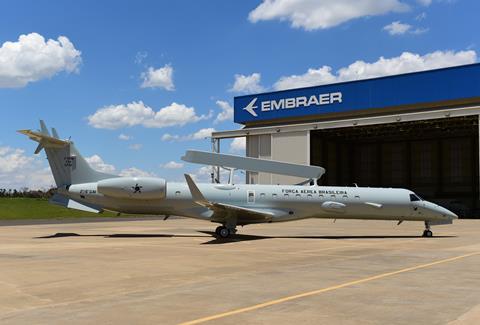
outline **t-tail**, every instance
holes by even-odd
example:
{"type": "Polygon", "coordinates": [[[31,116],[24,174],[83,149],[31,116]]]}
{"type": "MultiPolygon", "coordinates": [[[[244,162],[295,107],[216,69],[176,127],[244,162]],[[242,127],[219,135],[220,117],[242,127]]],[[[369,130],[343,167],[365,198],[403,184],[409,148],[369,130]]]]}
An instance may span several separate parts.
{"type": "Polygon", "coordinates": [[[56,184],[58,188],[81,183],[96,182],[100,180],[117,176],[99,172],[91,168],[87,162],[78,151],[72,141],[60,139],[54,127],[51,135],[44,122],[44,121],[40,120],[40,130],[19,130],[18,132],[28,136],[30,139],[39,143],[34,153],[37,154],[43,149],[45,150],[50,167],[56,184]]]}

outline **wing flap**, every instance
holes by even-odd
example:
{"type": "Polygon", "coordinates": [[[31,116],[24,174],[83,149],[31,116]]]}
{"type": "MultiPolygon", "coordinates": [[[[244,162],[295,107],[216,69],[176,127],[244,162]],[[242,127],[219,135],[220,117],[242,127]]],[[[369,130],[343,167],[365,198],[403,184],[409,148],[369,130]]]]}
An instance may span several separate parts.
{"type": "Polygon", "coordinates": [[[211,216],[212,221],[220,222],[224,222],[229,218],[235,218],[238,224],[245,224],[271,221],[275,217],[279,217],[288,214],[286,211],[278,210],[257,208],[257,209],[248,208],[232,205],[220,203],[212,203],[209,208],[215,213],[211,216]]]}

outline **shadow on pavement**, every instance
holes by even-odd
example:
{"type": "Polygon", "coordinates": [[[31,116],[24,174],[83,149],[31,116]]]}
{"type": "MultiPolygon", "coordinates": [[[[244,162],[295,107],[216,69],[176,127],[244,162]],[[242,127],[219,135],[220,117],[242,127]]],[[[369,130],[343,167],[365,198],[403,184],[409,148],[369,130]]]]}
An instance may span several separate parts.
{"type": "MultiPolygon", "coordinates": [[[[221,244],[233,243],[237,242],[270,239],[304,239],[337,240],[360,239],[398,239],[421,238],[423,236],[416,236],[388,235],[384,236],[380,235],[358,236],[267,236],[251,235],[237,234],[230,238],[221,238],[216,235],[215,232],[207,231],[198,231],[198,232],[206,235],[186,235],[164,234],[101,234],[83,235],[75,233],[57,233],[52,235],[37,237],[34,238],[39,239],[45,239],[69,237],[92,237],[115,238],[194,238],[207,238],[211,237],[212,239],[206,242],[202,243],[202,245],[221,244]]],[[[435,236],[430,239],[453,238],[458,236],[435,236]]]]}

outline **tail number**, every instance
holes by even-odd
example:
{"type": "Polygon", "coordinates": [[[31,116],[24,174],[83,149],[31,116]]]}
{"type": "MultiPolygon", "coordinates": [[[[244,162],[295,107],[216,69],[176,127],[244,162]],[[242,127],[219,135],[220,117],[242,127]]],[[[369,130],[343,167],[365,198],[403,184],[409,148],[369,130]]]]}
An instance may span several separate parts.
{"type": "Polygon", "coordinates": [[[64,167],[74,167],[75,165],[75,158],[77,157],[71,156],[69,157],[64,157],[64,167]]]}

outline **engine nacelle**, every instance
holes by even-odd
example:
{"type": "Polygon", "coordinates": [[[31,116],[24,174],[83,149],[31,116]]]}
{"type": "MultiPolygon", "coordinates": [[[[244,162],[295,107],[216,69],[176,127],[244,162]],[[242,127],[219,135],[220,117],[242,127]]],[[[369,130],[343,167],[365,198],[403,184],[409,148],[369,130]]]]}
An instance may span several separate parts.
{"type": "Polygon", "coordinates": [[[98,192],[104,194],[102,195],[118,198],[141,199],[163,199],[166,195],[166,181],[165,179],[149,177],[121,177],[117,178],[111,178],[99,181],[97,188],[98,192]]]}

